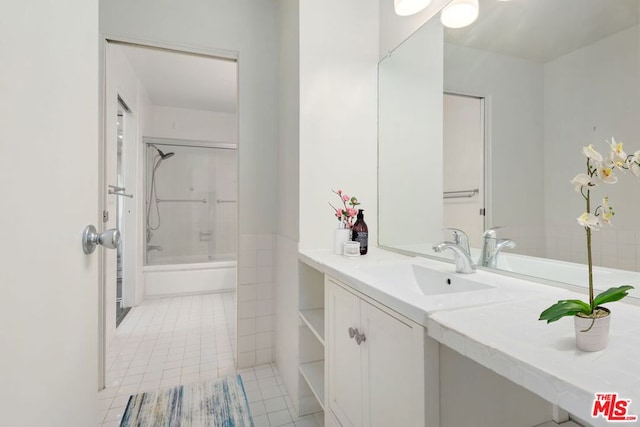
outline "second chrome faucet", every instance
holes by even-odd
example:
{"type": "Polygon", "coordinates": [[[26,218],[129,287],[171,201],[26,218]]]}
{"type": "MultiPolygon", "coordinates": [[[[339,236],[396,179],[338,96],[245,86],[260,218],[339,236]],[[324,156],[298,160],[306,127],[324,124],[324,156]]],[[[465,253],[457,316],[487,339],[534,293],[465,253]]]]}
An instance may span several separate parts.
{"type": "Polygon", "coordinates": [[[498,261],[498,256],[502,249],[507,248],[514,249],[516,246],[515,242],[509,239],[497,239],[497,230],[502,227],[496,227],[485,230],[483,234],[482,250],[478,261],[478,265],[484,266],[496,269],[498,261]]]}

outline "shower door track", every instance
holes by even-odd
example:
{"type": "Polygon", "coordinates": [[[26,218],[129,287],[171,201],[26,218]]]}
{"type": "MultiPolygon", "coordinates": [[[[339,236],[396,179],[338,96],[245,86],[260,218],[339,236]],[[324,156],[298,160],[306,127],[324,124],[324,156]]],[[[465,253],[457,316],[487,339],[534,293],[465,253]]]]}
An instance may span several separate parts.
{"type": "Polygon", "coordinates": [[[143,137],[143,141],[147,144],[160,145],[165,145],[189,147],[204,148],[237,150],[237,143],[208,140],[200,140],[178,139],[169,138],[147,137],[143,137]]]}

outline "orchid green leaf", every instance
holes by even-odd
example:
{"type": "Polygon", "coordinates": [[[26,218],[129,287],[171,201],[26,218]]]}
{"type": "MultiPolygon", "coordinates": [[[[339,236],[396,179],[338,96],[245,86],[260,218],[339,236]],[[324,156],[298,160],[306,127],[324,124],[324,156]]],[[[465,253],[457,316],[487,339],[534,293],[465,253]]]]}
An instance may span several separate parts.
{"type": "Polygon", "coordinates": [[[539,320],[545,320],[549,323],[556,321],[565,316],[572,316],[578,313],[591,314],[591,309],[588,303],[578,300],[561,300],[543,311],[540,315],[539,320]]]}
{"type": "Polygon", "coordinates": [[[592,305],[593,309],[603,304],[620,300],[628,295],[628,291],[634,287],[627,284],[619,287],[613,287],[597,295],[594,299],[592,305]]]}

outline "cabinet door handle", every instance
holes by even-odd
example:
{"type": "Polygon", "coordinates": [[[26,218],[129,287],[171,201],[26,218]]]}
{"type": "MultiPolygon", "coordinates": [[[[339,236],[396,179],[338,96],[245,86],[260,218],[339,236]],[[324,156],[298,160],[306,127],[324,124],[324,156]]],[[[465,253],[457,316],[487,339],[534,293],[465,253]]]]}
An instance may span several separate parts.
{"type": "Polygon", "coordinates": [[[349,327],[348,330],[349,336],[350,338],[354,338],[358,333],[357,329],[352,328],[354,327],[349,327]]]}
{"type": "Polygon", "coordinates": [[[357,328],[356,331],[355,339],[358,345],[362,344],[361,343],[366,341],[366,337],[364,333],[359,334],[357,328]]]}

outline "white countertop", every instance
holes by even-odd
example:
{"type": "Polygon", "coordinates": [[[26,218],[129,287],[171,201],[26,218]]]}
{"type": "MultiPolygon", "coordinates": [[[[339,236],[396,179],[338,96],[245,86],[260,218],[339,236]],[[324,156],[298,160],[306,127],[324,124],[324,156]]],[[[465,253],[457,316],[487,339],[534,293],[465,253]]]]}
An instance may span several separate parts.
{"type": "MultiPolygon", "coordinates": [[[[631,399],[630,414],[640,415],[640,307],[622,302],[612,303],[611,337],[608,347],[600,352],[589,353],[576,350],[572,318],[566,318],[550,324],[537,320],[540,312],[559,299],[572,298],[584,299],[585,295],[571,292],[565,289],[482,271],[473,273],[496,287],[492,290],[428,296],[418,295],[400,284],[391,286],[367,272],[367,267],[393,263],[415,263],[455,275],[453,265],[429,259],[415,258],[371,247],[367,256],[352,258],[336,255],[329,251],[301,250],[299,256],[300,260],[320,271],[334,277],[403,315],[427,327],[429,336],[544,398],[595,426],[612,425],[601,417],[594,419],[590,417],[595,393],[617,392],[620,398],[631,399]]],[[[640,425],[639,422],[624,425],[640,425]]]]}
{"type": "Polygon", "coordinates": [[[455,265],[426,258],[408,256],[376,248],[370,248],[369,253],[365,256],[351,258],[323,250],[299,250],[299,259],[317,270],[330,275],[427,328],[429,315],[437,311],[476,306],[482,306],[492,303],[523,299],[543,295],[549,295],[549,305],[557,299],[554,294],[560,295],[564,290],[549,286],[500,275],[480,270],[470,275],[455,273],[455,265]],[[435,270],[448,273],[449,277],[473,277],[491,284],[493,289],[452,294],[424,295],[398,282],[391,283],[387,280],[383,280],[370,270],[383,265],[403,263],[420,265],[435,270]]]}

